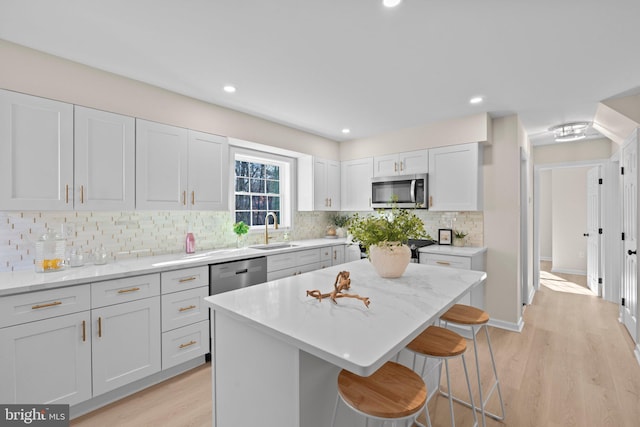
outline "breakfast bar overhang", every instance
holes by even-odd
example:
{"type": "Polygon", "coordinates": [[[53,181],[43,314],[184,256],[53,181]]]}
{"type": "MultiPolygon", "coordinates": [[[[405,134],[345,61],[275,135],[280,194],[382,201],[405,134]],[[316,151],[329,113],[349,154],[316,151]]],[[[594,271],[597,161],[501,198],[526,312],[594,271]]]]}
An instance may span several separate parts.
{"type": "MultiPolygon", "coordinates": [[[[484,283],[486,276],[484,272],[410,263],[402,278],[385,279],[378,276],[367,259],[345,264],[212,296],[205,298],[211,308],[213,419],[213,427],[317,427],[330,425],[337,394],[336,378],[342,368],[359,375],[368,376],[393,357],[421,332],[471,289],[484,283]],[[306,295],[307,290],[331,291],[339,271],[350,271],[351,285],[350,293],[368,297],[372,304],[367,308],[360,299],[342,298],[335,303],[328,299],[320,301],[306,295]]],[[[345,410],[339,413],[340,425],[364,425],[364,421],[345,410]]]]}

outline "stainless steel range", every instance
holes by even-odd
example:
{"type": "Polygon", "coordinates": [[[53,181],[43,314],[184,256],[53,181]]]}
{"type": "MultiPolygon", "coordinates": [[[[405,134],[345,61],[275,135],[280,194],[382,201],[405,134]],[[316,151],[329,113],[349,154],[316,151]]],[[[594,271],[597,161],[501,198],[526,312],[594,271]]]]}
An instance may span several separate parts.
{"type": "Polygon", "coordinates": [[[429,246],[437,243],[437,241],[428,239],[409,239],[407,243],[411,250],[411,262],[415,263],[419,263],[419,255],[418,250],[423,247],[429,246]]]}

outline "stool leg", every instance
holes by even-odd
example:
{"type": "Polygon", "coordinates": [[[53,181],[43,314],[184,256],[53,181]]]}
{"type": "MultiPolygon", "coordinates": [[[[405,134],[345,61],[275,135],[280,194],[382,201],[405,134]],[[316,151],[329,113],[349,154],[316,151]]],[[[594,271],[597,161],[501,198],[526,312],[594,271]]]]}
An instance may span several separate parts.
{"type": "Polygon", "coordinates": [[[479,396],[480,407],[482,418],[482,426],[486,427],[486,421],[485,406],[483,396],[483,391],[482,389],[481,378],[478,351],[475,326],[471,326],[471,333],[474,345],[474,352],[476,368],[479,396]]]}
{"type": "Polygon", "coordinates": [[[487,326],[485,325],[484,327],[486,335],[488,346],[490,353],[493,371],[494,373],[496,384],[497,389],[500,403],[502,417],[495,417],[499,420],[503,420],[505,415],[503,400],[500,387],[496,366],[492,349],[491,342],[487,326]]]}
{"type": "Polygon", "coordinates": [[[448,364],[448,360],[446,359],[444,360],[445,364],[445,368],[447,383],[447,387],[449,391],[449,401],[450,411],[451,423],[452,427],[455,427],[454,411],[453,407],[453,403],[452,394],[450,390],[450,378],[448,364]]]}
{"type": "MultiPolygon", "coordinates": [[[[465,356],[466,355],[462,354],[462,359],[463,367],[469,395],[471,405],[471,409],[473,413],[474,420],[474,424],[473,427],[477,427],[478,425],[477,415],[476,413],[474,401],[472,392],[467,368],[465,356]]],[[[449,392],[450,397],[451,396],[451,392],[449,392]]]]}

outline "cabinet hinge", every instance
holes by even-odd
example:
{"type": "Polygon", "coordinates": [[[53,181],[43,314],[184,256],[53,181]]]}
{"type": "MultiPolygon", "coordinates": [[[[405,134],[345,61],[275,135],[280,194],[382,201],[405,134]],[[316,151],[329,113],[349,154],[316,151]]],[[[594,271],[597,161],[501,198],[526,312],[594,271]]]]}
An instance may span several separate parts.
{"type": "Polygon", "coordinates": [[[600,178],[599,177],[598,184],[602,185],[603,184],[603,180],[604,179],[600,178]]]}
{"type": "Polygon", "coordinates": [[[599,228],[598,231],[599,234],[603,234],[603,229],[601,228],[599,228]]]}
{"type": "Polygon", "coordinates": [[[625,306],[625,298],[623,297],[621,301],[621,305],[624,306],[625,306]]]}
{"type": "Polygon", "coordinates": [[[602,278],[598,278],[598,284],[602,284],[603,283],[603,279],[602,278]]]}
{"type": "Polygon", "coordinates": [[[621,175],[624,175],[624,167],[621,167],[620,169],[621,175]]]}

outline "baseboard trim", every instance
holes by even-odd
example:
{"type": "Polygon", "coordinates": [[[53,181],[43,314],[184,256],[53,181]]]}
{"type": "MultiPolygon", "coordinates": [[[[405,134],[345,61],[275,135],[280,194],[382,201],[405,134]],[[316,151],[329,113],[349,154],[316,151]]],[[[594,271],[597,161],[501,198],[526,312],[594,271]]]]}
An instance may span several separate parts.
{"type": "Polygon", "coordinates": [[[541,256],[539,257],[540,261],[547,261],[552,262],[553,258],[551,257],[545,257],[541,256]]]}
{"type": "Polygon", "coordinates": [[[553,273],[569,274],[578,275],[582,275],[586,276],[587,275],[587,271],[583,270],[572,269],[552,268],[551,271],[553,273]]]}
{"type": "Polygon", "coordinates": [[[517,323],[502,321],[503,320],[491,319],[489,320],[488,325],[494,327],[515,332],[521,332],[524,326],[524,321],[521,316],[517,323]]]}
{"type": "Polygon", "coordinates": [[[535,287],[531,287],[531,289],[527,298],[527,302],[526,303],[527,305],[531,305],[533,302],[533,301],[536,291],[535,287]]]}
{"type": "Polygon", "coordinates": [[[70,418],[73,419],[81,416],[135,393],[151,386],[162,382],[192,369],[205,363],[205,354],[199,357],[183,363],[174,367],[159,372],[101,395],[95,397],[70,407],[70,418]]]}
{"type": "Polygon", "coordinates": [[[640,363],[640,343],[635,345],[634,354],[636,358],[636,362],[637,361],[639,365],[640,363]]]}

